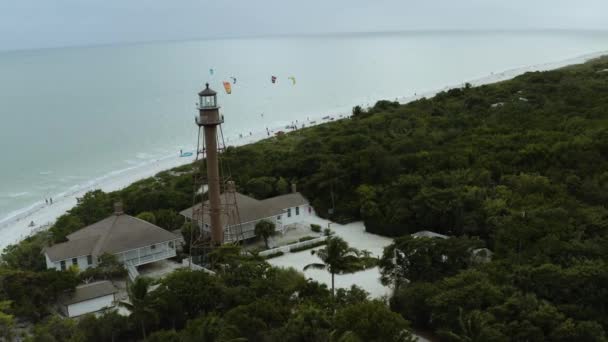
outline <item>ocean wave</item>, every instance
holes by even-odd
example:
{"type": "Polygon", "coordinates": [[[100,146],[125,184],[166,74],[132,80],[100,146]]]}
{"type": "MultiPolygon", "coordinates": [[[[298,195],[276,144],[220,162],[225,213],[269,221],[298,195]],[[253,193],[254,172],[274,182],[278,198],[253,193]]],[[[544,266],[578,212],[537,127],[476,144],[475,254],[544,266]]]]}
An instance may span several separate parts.
{"type": "Polygon", "coordinates": [[[35,188],[39,190],[49,190],[56,189],[58,185],[50,183],[46,183],[41,185],[36,185],[35,188]]]}
{"type": "Polygon", "coordinates": [[[42,202],[40,201],[23,208],[18,209],[10,212],[0,219],[0,226],[2,226],[13,221],[21,219],[38,210],[42,207],[42,202]]]}
{"type": "Polygon", "coordinates": [[[7,197],[12,198],[17,198],[29,195],[31,193],[29,192],[18,192],[16,193],[9,193],[7,196],[7,197]]]}
{"type": "Polygon", "coordinates": [[[141,153],[137,153],[135,157],[138,159],[150,159],[154,157],[152,154],[148,153],[140,152],[141,153]]]}

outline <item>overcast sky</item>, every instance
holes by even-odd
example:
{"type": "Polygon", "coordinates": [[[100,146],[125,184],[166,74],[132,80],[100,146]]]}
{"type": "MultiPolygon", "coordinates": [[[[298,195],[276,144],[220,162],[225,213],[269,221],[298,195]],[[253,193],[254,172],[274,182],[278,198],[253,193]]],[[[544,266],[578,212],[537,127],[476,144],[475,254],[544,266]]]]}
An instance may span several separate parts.
{"type": "Polygon", "coordinates": [[[41,0],[0,0],[0,50],[79,45],[89,45],[130,42],[276,34],[405,30],[476,29],[526,29],[547,28],[608,30],[608,0],[305,0],[41,0]]]}

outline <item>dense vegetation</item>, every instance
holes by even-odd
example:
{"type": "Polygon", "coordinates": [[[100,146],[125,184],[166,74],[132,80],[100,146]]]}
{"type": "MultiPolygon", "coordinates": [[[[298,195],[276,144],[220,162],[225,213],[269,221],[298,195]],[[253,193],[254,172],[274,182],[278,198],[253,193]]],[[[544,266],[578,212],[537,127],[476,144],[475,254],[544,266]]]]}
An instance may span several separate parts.
{"type": "Polygon", "coordinates": [[[392,312],[382,301],[368,300],[366,292],[354,286],[349,290],[339,289],[334,297],[326,286],[306,279],[301,273],[293,269],[280,269],[271,267],[262,260],[241,257],[238,249],[224,248],[217,252],[218,263],[224,265],[215,276],[201,271],[182,270],[174,272],[156,284],[146,278],[137,278],[129,287],[129,301],[120,303],[133,313],[127,318],[111,311],[97,317],[91,315],[77,321],[48,316],[35,326],[30,340],[50,342],[61,341],[79,342],[132,341],[144,338],[148,341],[204,342],[223,341],[344,341],[384,341],[407,342],[413,341],[408,331],[409,325],[399,314],[392,312]],[[150,285],[159,285],[154,291],[150,285]]]}
{"type": "MultiPolygon", "coordinates": [[[[608,327],[608,208],[608,58],[551,72],[533,72],[499,84],[455,89],[405,105],[381,100],[371,109],[354,108],[352,117],[241,147],[227,149],[222,159],[229,167],[240,191],[261,198],[287,192],[291,181],[311,200],[317,212],[338,221],[362,219],[370,232],[399,237],[386,252],[382,261],[383,281],[397,286],[391,307],[416,326],[440,332],[445,340],[605,340],[608,327]],[[401,237],[425,229],[456,237],[443,241],[401,237]],[[494,252],[492,262],[483,262],[471,255],[472,250],[485,246],[494,252]]],[[[176,212],[191,205],[193,194],[191,164],[133,184],[124,190],[108,194],[98,191],[87,194],[74,209],[59,219],[49,234],[40,234],[6,250],[2,258],[6,272],[29,272],[39,277],[44,266],[39,253],[45,243],[64,240],[67,234],[110,214],[113,201],[122,199],[129,214],[140,214],[167,229],[177,229],[183,224],[176,212]]],[[[264,331],[298,325],[301,331],[312,319],[323,318],[313,326],[328,326],[316,305],[282,317],[281,323],[264,331]],[[296,315],[301,321],[289,323],[296,315]]],[[[226,320],[233,316],[226,313],[237,306],[222,304],[215,314],[198,319],[205,326],[216,324],[202,320],[226,320]]],[[[226,283],[246,292],[256,290],[248,279],[226,283]]],[[[295,308],[289,301],[272,307],[295,308]]],[[[16,300],[0,290],[0,299],[16,300]]],[[[341,321],[337,313],[330,331],[341,321]]],[[[18,315],[15,302],[8,311],[18,315]]],[[[234,304],[247,307],[247,299],[234,304]]],[[[151,324],[158,328],[166,328],[160,323],[151,324]]],[[[338,311],[353,309],[348,305],[338,311]]],[[[223,278],[211,282],[228,282],[223,278]]]]}

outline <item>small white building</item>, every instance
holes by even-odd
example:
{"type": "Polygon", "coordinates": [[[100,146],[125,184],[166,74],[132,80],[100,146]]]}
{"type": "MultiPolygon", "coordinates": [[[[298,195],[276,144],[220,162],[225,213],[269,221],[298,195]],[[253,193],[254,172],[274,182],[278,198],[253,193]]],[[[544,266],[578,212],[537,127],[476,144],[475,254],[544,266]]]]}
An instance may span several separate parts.
{"type": "Polygon", "coordinates": [[[65,270],[76,265],[80,271],[92,267],[96,267],[99,261],[99,257],[105,253],[112,254],[131,271],[137,266],[170,258],[176,256],[176,247],[181,238],[170,232],[146,221],[124,214],[121,206],[117,203],[114,214],[98,222],[77,231],[67,236],[68,241],[47,247],[44,251],[47,269],[65,270]]]}
{"type": "Polygon", "coordinates": [[[91,313],[95,313],[114,306],[116,300],[115,295],[118,291],[110,281],[99,281],[97,282],[81,285],[76,287],[74,292],[63,296],[59,301],[59,309],[61,313],[67,317],[72,318],[91,313]]]}
{"type": "MultiPolygon", "coordinates": [[[[240,225],[234,222],[223,222],[224,226],[224,230],[225,242],[234,242],[233,231],[240,230],[244,240],[256,237],[254,232],[256,223],[262,220],[267,220],[275,223],[277,231],[283,231],[286,226],[299,222],[309,216],[315,216],[313,208],[300,192],[294,192],[262,200],[255,199],[237,192],[231,193],[222,193],[221,198],[221,204],[230,203],[236,201],[236,211],[240,220],[240,225]]],[[[194,217],[193,213],[200,216],[201,204],[184,210],[179,213],[191,221],[194,217]]],[[[204,227],[200,227],[206,232],[210,232],[209,222],[210,218],[206,211],[203,216],[204,227]]],[[[204,205],[208,205],[207,200],[204,205]]]]}

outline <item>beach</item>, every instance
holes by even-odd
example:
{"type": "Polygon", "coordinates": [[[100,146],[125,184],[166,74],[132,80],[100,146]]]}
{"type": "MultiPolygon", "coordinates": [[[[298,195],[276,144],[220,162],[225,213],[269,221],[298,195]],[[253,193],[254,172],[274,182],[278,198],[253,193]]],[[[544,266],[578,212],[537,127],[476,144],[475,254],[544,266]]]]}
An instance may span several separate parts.
{"type": "MultiPolygon", "coordinates": [[[[98,189],[108,192],[122,189],[137,181],[153,176],[160,172],[193,162],[195,157],[194,151],[183,151],[184,153],[193,152],[192,156],[182,157],[177,153],[140,164],[126,169],[120,170],[100,178],[75,187],[70,191],[52,198],[52,204],[40,202],[18,214],[0,222],[0,250],[11,244],[16,243],[37,232],[50,228],[55,220],[77,204],[77,199],[90,191],[98,189]],[[34,225],[30,226],[32,221],[34,225]]],[[[282,122],[276,126],[268,127],[269,131],[264,130],[239,133],[224,137],[226,146],[239,146],[249,144],[269,137],[280,131],[288,132],[287,125],[291,126],[293,124],[282,122]]],[[[307,117],[297,123],[293,122],[299,128],[316,125],[331,121],[322,117],[307,117]]],[[[334,114],[336,119],[340,118],[343,114],[334,114]]],[[[193,132],[197,129],[193,124],[193,132]]]]}
{"type": "MultiPolygon", "coordinates": [[[[136,181],[155,175],[159,172],[192,162],[194,157],[181,157],[176,153],[141,163],[106,175],[97,179],[86,181],[68,191],[53,197],[53,204],[46,204],[43,200],[0,222],[0,250],[10,244],[13,244],[38,231],[48,229],[57,218],[76,205],[77,199],[89,191],[99,189],[108,192],[121,189],[136,181]],[[34,225],[30,226],[31,221],[34,225]]],[[[608,52],[598,52],[564,60],[522,67],[503,71],[499,71],[487,76],[471,80],[465,80],[461,83],[439,89],[422,89],[414,94],[406,95],[397,99],[401,103],[406,103],[424,97],[431,97],[441,91],[456,87],[460,87],[468,82],[475,86],[503,81],[530,71],[542,71],[560,68],[569,65],[578,64],[604,55],[608,52]]],[[[322,118],[329,116],[334,120],[350,116],[349,108],[343,107],[314,116],[304,116],[297,120],[298,127],[324,123],[331,120],[322,118]]],[[[263,129],[249,132],[241,130],[241,132],[226,137],[226,146],[237,146],[252,143],[268,137],[267,130],[263,129]]],[[[273,126],[269,127],[273,134],[279,131],[290,131],[284,127],[294,120],[276,121],[273,126]]],[[[352,106],[361,105],[365,107],[365,103],[353,103],[352,106]]],[[[192,124],[192,131],[196,132],[196,127],[192,124]]]]}

